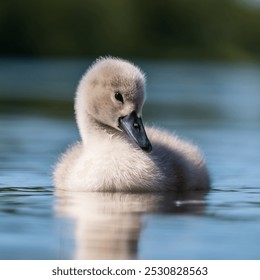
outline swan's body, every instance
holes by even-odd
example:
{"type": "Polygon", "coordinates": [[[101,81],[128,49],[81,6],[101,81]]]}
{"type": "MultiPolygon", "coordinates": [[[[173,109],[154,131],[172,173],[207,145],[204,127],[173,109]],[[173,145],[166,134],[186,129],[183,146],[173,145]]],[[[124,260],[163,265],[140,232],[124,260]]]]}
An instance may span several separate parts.
{"type": "Polygon", "coordinates": [[[76,117],[82,140],[71,147],[61,158],[54,171],[54,180],[57,188],[75,191],[150,191],[207,189],[209,185],[209,179],[203,158],[197,147],[174,136],[162,130],[153,128],[144,128],[141,118],[142,107],[144,101],[145,83],[144,76],[140,69],[126,61],[113,58],[105,58],[97,61],[87,72],[83,77],[77,90],[75,105],[76,117]]]}

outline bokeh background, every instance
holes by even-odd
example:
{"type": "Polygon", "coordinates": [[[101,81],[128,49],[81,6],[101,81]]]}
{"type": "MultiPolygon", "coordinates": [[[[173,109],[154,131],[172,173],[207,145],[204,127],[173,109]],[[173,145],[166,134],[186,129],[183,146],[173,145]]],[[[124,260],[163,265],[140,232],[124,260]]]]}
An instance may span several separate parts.
{"type": "Polygon", "coordinates": [[[81,258],[193,259],[260,259],[260,140],[260,0],[79,0],[1,0],[0,5],[0,259],[66,259],[81,258]],[[134,194],[130,193],[86,194],[56,193],[52,180],[52,170],[60,154],[79,137],[74,118],[73,102],[75,90],[80,77],[97,57],[108,55],[122,57],[130,60],[139,66],[147,74],[147,98],[143,112],[144,123],[162,127],[198,144],[204,153],[212,182],[209,193],[161,194],[134,194]]]}
{"type": "Polygon", "coordinates": [[[160,1],[138,0],[78,0],[54,1],[50,0],[38,1],[28,0],[22,1],[14,0],[4,1],[0,2],[0,56],[5,57],[85,57],[107,55],[148,58],[180,59],[251,60],[260,59],[260,14],[259,1],[249,0],[201,0],[197,1],[187,0],[166,0],[160,1]]]}

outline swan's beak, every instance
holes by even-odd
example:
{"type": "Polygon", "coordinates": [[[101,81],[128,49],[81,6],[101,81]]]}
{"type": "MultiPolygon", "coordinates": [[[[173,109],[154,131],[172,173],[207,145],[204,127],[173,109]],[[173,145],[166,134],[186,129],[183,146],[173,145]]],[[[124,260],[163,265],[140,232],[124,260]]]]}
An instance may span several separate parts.
{"type": "Polygon", "coordinates": [[[146,134],[143,123],[142,124],[142,119],[138,117],[135,111],[124,117],[119,119],[119,126],[131,139],[135,141],[140,148],[147,152],[151,152],[152,150],[152,146],[146,134]]]}

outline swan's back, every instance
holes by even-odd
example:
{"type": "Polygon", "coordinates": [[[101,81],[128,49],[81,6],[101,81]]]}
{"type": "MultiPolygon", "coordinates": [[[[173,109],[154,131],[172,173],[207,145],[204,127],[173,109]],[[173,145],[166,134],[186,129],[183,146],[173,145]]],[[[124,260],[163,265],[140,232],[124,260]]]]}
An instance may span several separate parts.
{"type": "Polygon", "coordinates": [[[205,165],[205,160],[198,147],[184,140],[173,134],[171,134],[161,129],[151,128],[147,128],[147,132],[148,136],[151,141],[153,148],[151,155],[158,166],[165,175],[164,183],[166,189],[178,190],[193,189],[205,189],[209,188],[209,179],[208,172],[205,165]]]}

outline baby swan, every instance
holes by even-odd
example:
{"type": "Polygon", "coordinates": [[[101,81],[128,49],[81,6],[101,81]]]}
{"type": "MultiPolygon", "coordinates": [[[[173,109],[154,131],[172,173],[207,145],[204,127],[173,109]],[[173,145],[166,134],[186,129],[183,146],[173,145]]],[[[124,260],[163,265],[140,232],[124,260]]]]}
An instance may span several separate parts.
{"type": "Polygon", "coordinates": [[[77,89],[75,103],[76,119],[82,141],[75,144],[63,154],[54,171],[54,180],[56,188],[74,191],[152,191],[209,189],[209,178],[202,155],[197,147],[170,134],[160,129],[144,127],[141,116],[145,92],[145,77],[139,68],[127,61],[110,57],[99,59],[91,66],[81,80],[77,89]]]}

